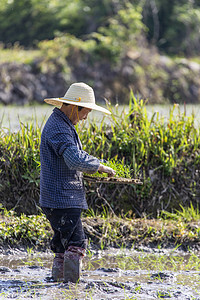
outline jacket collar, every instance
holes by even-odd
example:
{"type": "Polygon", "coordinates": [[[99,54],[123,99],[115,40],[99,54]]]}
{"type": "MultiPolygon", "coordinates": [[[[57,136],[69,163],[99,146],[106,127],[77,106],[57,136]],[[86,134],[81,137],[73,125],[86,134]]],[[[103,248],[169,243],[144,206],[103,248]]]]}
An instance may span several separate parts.
{"type": "Polygon", "coordinates": [[[75,129],[74,125],[72,123],[69,118],[65,115],[66,114],[59,109],[60,108],[55,107],[53,110],[53,112],[60,116],[62,118],[67,122],[69,126],[75,129]]]}
{"type": "Polygon", "coordinates": [[[53,110],[54,114],[55,113],[65,120],[68,125],[73,129],[71,130],[74,130],[76,137],[78,141],[78,143],[80,147],[81,150],[82,148],[82,144],[75,128],[75,127],[70,120],[65,114],[65,113],[60,110],[59,108],[55,107],[53,110]]]}

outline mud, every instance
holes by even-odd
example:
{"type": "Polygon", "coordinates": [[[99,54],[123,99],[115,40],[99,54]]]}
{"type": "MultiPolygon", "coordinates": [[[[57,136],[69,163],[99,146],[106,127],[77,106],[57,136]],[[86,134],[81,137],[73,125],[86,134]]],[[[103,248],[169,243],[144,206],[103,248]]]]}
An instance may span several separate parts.
{"type": "Polygon", "coordinates": [[[84,261],[82,275],[79,284],[57,283],[53,282],[51,275],[51,268],[53,259],[53,255],[50,251],[44,252],[33,252],[32,249],[20,250],[15,250],[11,249],[1,251],[0,258],[0,299],[80,299],[93,299],[97,300],[104,299],[165,299],[200,299],[200,277],[199,264],[200,258],[197,253],[195,254],[171,250],[153,250],[143,249],[139,251],[123,249],[93,250],[89,250],[88,255],[84,261]]]}

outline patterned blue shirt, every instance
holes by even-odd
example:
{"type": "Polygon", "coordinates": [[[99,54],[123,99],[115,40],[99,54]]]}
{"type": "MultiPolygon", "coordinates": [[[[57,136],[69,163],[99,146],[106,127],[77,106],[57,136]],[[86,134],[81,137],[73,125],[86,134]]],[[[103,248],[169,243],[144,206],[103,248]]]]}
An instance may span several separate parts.
{"type": "Polygon", "coordinates": [[[61,209],[64,208],[79,208],[86,209],[88,208],[85,196],[84,186],[82,176],[82,172],[91,173],[97,172],[100,163],[98,159],[90,155],[86,152],[82,150],[82,146],[79,138],[74,126],[65,114],[59,108],[55,108],[47,121],[42,132],[41,138],[40,153],[41,168],[40,179],[40,205],[44,207],[61,209]]]}

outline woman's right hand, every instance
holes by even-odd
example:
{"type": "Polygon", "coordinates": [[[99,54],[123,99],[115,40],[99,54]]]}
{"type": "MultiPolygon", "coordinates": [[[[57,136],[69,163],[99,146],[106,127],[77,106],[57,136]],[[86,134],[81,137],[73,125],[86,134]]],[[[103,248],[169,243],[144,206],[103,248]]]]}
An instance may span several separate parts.
{"type": "Polygon", "coordinates": [[[115,170],[112,169],[112,168],[105,166],[101,164],[100,165],[98,171],[100,173],[107,173],[109,177],[115,176],[116,174],[115,170]]]}

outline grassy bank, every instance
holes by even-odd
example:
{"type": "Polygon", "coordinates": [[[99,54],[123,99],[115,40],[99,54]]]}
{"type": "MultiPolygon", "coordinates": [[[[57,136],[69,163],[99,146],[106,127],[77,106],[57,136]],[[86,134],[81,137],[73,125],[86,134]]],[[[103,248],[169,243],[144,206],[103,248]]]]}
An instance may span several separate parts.
{"type": "MultiPolygon", "coordinates": [[[[148,219],[145,217],[141,218],[119,217],[111,215],[106,212],[97,215],[91,210],[82,215],[83,226],[91,244],[92,244],[103,250],[110,246],[121,248],[125,247],[132,248],[137,248],[141,246],[146,246],[159,248],[180,248],[185,250],[192,249],[199,249],[200,243],[199,241],[200,231],[199,227],[200,223],[200,212],[192,207],[170,214],[164,211],[158,219],[148,219]]],[[[0,218],[0,245],[13,247],[18,246],[24,246],[36,249],[44,249],[49,248],[49,243],[52,233],[49,223],[43,214],[37,215],[31,215],[27,216],[22,213],[19,217],[12,211],[7,211],[2,208],[0,218]]]]}

